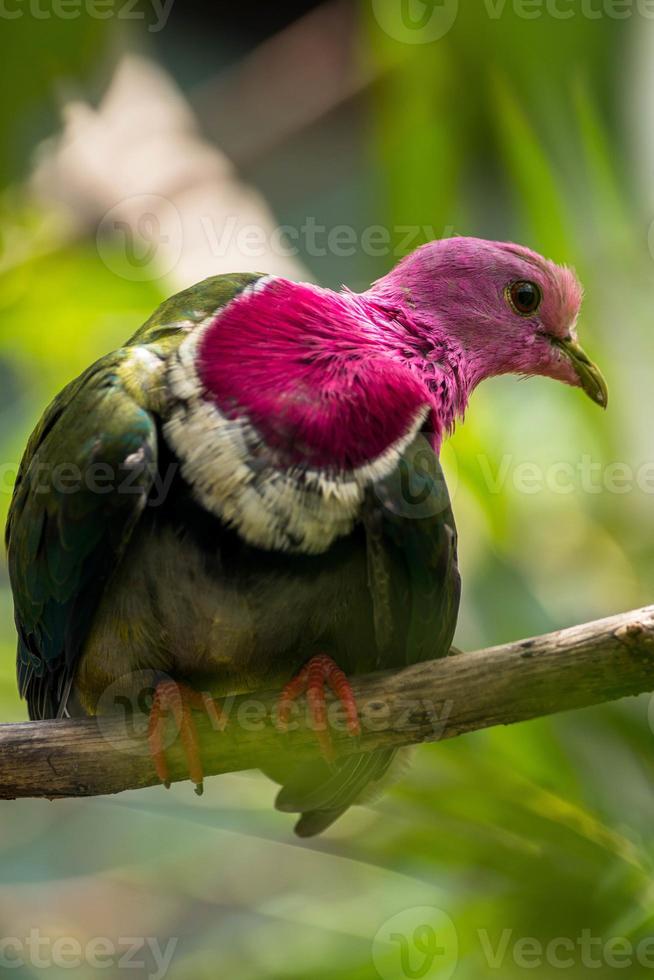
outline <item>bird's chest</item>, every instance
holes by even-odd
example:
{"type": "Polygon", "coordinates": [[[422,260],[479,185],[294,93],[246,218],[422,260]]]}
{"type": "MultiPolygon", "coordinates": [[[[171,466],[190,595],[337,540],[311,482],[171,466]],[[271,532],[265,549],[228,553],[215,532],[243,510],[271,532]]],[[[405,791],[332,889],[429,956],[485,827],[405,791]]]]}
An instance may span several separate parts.
{"type": "MultiPolygon", "coordinates": [[[[174,584],[158,582],[157,590],[165,607],[165,628],[177,655],[194,669],[223,670],[254,686],[287,675],[292,661],[298,665],[319,647],[328,648],[351,663],[358,651],[373,650],[371,605],[367,587],[365,542],[357,537],[326,556],[282,556],[239,547],[234,553],[218,544],[214,552],[188,538],[174,544],[178,561],[174,584]]],[[[169,546],[164,540],[155,549],[169,546]]]]}
{"type": "Polygon", "coordinates": [[[191,510],[185,525],[162,517],[145,523],[137,532],[102,603],[84,659],[87,675],[111,661],[111,674],[121,674],[127,669],[158,669],[200,683],[209,680],[214,689],[224,687],[225,693],[279,684],[316,651],[331,652],[347,670],[373,670],[375,643],[373,617],[367,582],[365,535],[356,532],[321,556],[286,556],[249,548],[212,518],[203,518],[195,527],[191,510]]]}

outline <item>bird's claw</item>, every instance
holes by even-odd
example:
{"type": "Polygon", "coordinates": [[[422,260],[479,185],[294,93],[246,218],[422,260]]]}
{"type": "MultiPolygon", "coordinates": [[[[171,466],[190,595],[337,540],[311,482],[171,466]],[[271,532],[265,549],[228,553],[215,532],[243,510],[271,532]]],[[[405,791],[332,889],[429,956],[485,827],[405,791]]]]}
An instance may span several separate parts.
{"type": "Polygon", "coordinates": [[[306,695],[309,711],[321,752],[326,761],[331,764],[335,757],[333,745],[327,721],[326,686],[329,686],[344,708],[347,728],[350,735],[356,738],[361,731],[356,702],[349,682],[345,674],[332,658],[324,654],[313,656],[292,680],[285,685],[279,699],[277,715],[277,726],[280,731],[287,731],[292,705],[302,694],[306,695]]]}
{"type": "Polygon", "coordinates": [[[195,784],[196,795],[203,795],[203,772],[196,726],[192,716],[192,710],[202,711],[209,716],[214,727],[222,730],[224,726],[224,719],[219,707],[209,694],[197,692],[186,685],[167,679],[162,681],[156,686],[148,723],[148,739],[150,752],[158,777],[165,787],[169,788],[171,784],[165,752],[165,741],[167,720],[171,715],[181,741],[187,762],[190,780],[195,784]]]}

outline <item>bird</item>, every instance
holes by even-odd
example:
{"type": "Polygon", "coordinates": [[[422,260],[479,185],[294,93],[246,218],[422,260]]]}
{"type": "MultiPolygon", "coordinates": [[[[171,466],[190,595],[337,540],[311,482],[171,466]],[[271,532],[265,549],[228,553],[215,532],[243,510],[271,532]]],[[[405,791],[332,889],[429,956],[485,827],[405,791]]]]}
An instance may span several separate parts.
{"type": "Polygon", "coordinates": [[[277,726],[284,732],[292,710],[305,695],[317,738],[316,762],[267,764],[265,772],[280,783],[277,809],[300,814],[295,831],[304,838],[322,832],[354,803],[372,798],[398,766],[393,749],[357,750],[361,724],[349,677],[449,655],[460,598],[456,526],[439,457],[442,443],[465,413],[471,394],[482,380],[502,374],[543,375],[581,389],[601,408],[608,404],[606,380],[576,339],[583,290],[574,272],[521,245],[460,236],[430,241],[413,251],[364,291],[336,290],[268,275],[238,273],[211,277],[167,299],[122,347],[102,357],[58,394],[29,438],[15,484],[5,535],[15,612],[18,686],[32,719],[101,714],[106,690],[131,689],[135,677],[147,676],[150,689],[148,744],[158,779],[169,786],[165,733],[172,720],[184,747],[190,777],[201,794],[204,775],[194,713],[202,710],[224,723],[215,697],[265,687],[280,690],[277,726]],[[354,751],[335,759],[326,715],[329,691],[341,704],[354,751]]]}

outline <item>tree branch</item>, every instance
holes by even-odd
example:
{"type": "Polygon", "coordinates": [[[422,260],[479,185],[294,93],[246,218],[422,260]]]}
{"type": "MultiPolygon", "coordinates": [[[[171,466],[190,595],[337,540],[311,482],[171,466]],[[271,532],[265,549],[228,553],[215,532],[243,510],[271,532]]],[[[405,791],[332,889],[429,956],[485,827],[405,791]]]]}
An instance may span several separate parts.
{"type": "MultiPolygon", "coordinates": [[[[364,731],[358,744],[346,733],[338,704],[330,707],[330,725],[337,754],[444,739],[500,724],[507,724],[634,695],[654,689],[654,605],[641,609],[523,641],[352,679],[364,731]]],[[[157,783],[144,734],[148,716],[143,712],[130,720],[122,716],[0,725],[0,798],[41,797],[49,798],[108,794],[157,783]]],[[[287,736],[275,731],[274,720],[278,691],[241,695],[222,702],[229,719],[225,732],[213,731],[209,719],[196,715],[206,775],[260,767],[269,763],[315,757],[315,735],[306,727],[303,704],[287,736]]],[[[168,751],[172,778],[177,781],[186,778],[183,756],[176,740],[168,751]]]]}

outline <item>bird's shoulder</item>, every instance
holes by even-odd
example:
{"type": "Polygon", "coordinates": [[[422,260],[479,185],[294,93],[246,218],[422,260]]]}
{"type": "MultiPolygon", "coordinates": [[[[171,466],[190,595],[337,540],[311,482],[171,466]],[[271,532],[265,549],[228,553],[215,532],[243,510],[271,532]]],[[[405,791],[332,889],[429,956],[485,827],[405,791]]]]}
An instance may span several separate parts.
{"type": "Polygon", "coordinates": [[[127,343],[131,346],[156,344],[159,349],[166,353],[174,351],[188,333],[210,316],[225,307],[245,289],[265,277],[263,273],[233,273],[210,277],[175,294],[162,303],[142,326],[132,335],[127,343]]]}

